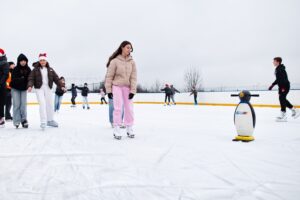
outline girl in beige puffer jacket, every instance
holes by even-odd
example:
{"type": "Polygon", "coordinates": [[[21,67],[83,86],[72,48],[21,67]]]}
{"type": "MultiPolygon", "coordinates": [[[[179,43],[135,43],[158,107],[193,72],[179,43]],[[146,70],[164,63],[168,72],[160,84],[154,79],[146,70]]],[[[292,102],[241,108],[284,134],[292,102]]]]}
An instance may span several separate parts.
{"type": "Polygon", "coordinates": [[[121,124],[122,126],[122,110],[124,105],[124,123],[126,127],[128,137],[133,138],[134,136],[132,127],[134,122],[133,109],[133,102],[132,100],[136,92],[137,82],[137,72],[135,63],[130,54],[132,51],[132,46],[130,42],[124,41],[108,60],[107,67],[108,67],[106,76],[105,80],[105,84],[106,90],[110,99],[113,99],[114,108],[113,115],[114,130],[113,132],[115,139],[121,139],[122,135],[120,129],[121,124]]]}

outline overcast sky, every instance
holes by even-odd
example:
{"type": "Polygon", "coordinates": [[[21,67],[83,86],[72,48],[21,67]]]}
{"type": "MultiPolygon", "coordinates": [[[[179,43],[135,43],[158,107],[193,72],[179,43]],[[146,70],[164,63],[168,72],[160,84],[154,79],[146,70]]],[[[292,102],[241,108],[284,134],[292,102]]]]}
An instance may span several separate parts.
{"type": "Polygon", "coordinates": [[[0,0],[0,47],[5,49],[9,60],[15,61],[19,53],[23,53],[29,57],[30,63],[36,60],[40,52],[47,52],[51,66],[61,75],[68,77],[81,77],[90,83],[95,79],[102,79],[105,75],[107,59],[123,40],[128,40],[132,42],[134,49],[133,56],[136,61],[138,69],[138,81],[143,84],[150,85],[157,79],[164,83],[174,83],[178,88],[182,87],[184,70],[189,67],[197,67],[202,71],[204,87],[251,85],[269,85],[274,79],[274,70],[271,59],[275,56],[282,56],[292,84],[300,84],[300,1],[296,0],[147,0],[56,0],[0,0]]]}

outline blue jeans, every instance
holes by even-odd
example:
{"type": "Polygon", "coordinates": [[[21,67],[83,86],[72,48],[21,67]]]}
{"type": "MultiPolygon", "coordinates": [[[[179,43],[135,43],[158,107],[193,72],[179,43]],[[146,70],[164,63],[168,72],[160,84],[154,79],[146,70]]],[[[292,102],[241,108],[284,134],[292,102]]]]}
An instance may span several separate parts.
{"type": "Polygon", "coordinates": [[[12,92],[13,106],[13,121],[14,125],[17,125],[26,120],[27,120],[27,92],[26,90],[24,91],[13,89],[10,91],[12,92]]]}
{"type": "MultiPolygon", "coordinates": [[[[113,99],[108,99],[109,101],[109,119],[110,123],[113,123],[113,112],[114,110],[113,99]]],[[[122,114],[122,121],[124,118],[124,107],[123,105],[122,114]]]]}
{"type": "Polygon", "coordinates": [[[59,96],[56,94],[55,96],[54,109],[55,112],[60,110],[60,108],[63,96],[59,96]]]}
{"type": "Polygon", "coordinates": [[[87,108],[89,108],[88,97],[86,96],[82,96],[83,100],[83,105],[82,103],[83,107],[84,109],[86,104],[87,108]]]}

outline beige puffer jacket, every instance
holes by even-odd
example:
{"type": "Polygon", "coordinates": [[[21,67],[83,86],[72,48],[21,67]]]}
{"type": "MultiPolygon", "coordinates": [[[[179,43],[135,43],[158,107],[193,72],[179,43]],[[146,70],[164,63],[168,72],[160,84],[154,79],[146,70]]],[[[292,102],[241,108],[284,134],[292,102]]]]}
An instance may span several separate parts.
{"type": "Polygon", "coordinates": [[[137,87],[137,72],[135,63],[131,56],[125,59],[123,56],[120,55],[111,61],[109,67],[108,67],[106,76],[105,80],[105,84],[106,92],[108,93],[112,93],[112,87],[113,85],[118,86],[126,86],[130,87],[130,92],[134,94],[136,93],[137,87]]]}

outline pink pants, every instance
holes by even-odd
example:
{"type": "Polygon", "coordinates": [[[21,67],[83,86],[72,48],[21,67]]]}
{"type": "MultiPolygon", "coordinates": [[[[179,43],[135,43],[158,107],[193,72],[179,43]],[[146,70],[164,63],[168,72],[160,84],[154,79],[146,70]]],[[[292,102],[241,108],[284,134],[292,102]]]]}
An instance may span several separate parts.
{"type": "Polygon", "coordinates": [[[114,106],[113,117],[113,121],[115,126],[119,126],[122,125],[122,116],[123,104],[124,106],[124,124],[127,126],[132,126],[134,122],[133,105],[133,101],[131,100],[129,100],[130,88],[126,86],[114,86],[112,87],[113,95],[113,102],[114,106]]]}

